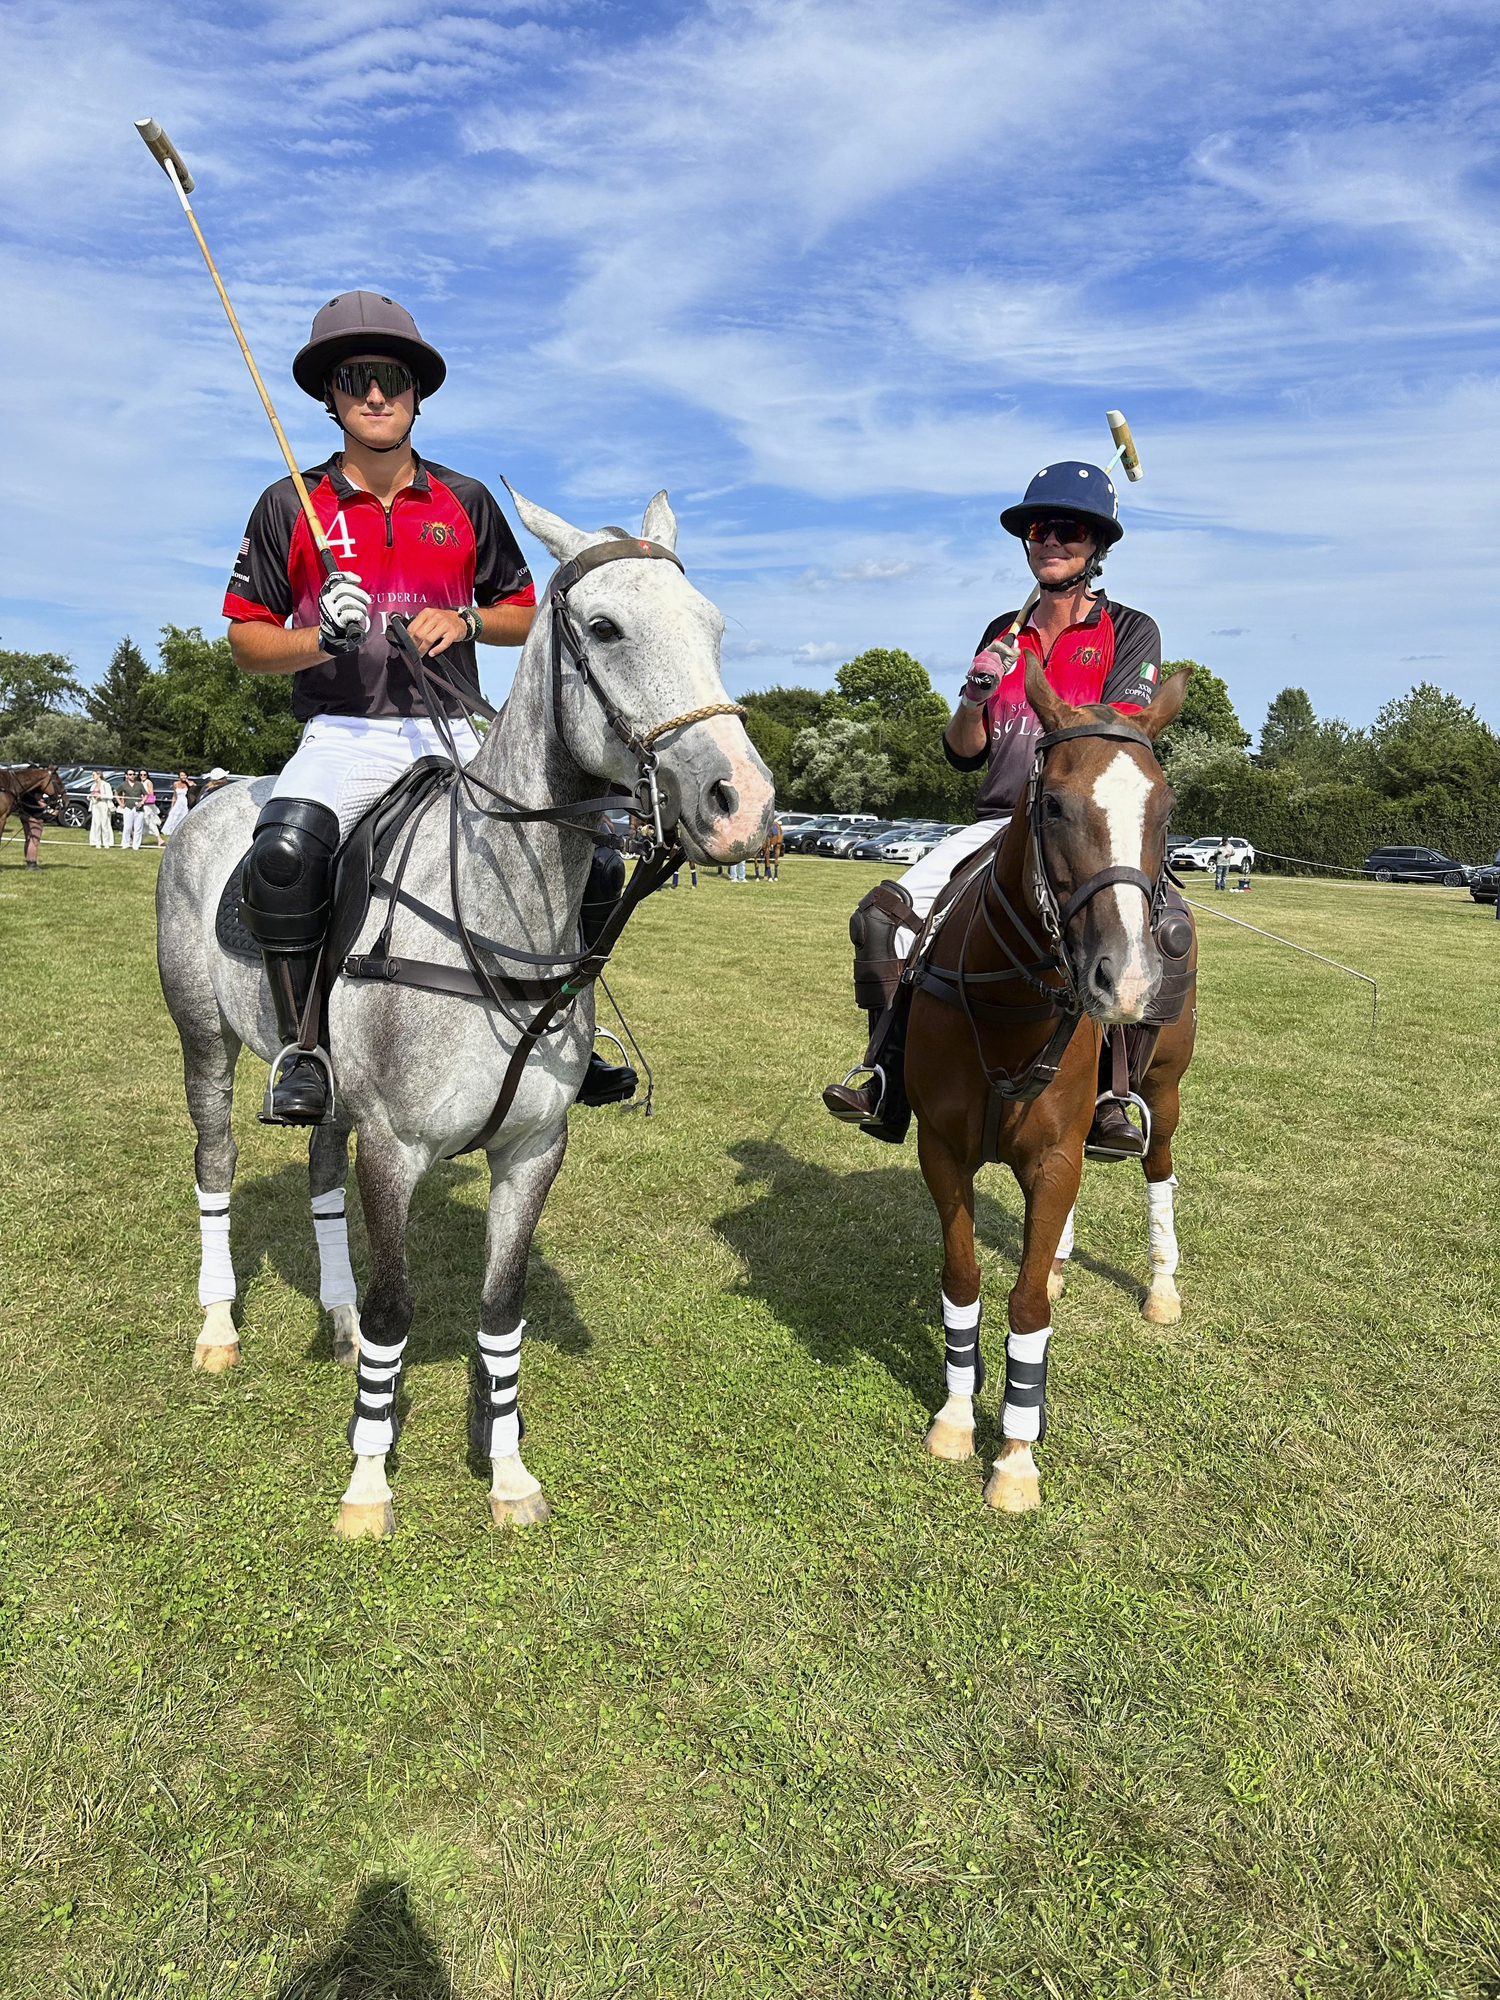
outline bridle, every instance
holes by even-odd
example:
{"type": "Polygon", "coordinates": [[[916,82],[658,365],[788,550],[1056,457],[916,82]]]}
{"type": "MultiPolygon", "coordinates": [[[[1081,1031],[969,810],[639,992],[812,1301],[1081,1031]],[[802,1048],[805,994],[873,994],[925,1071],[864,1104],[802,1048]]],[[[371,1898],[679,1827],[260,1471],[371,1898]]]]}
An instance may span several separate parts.
{"type": "Polygon", "coordinates": [[[9,796],[13,802],[13,810],[32,812],[40,812],[45,801],[52,798],[60,805],[66,801],[66,790],[54,766],[31,766],[19,767],[22,772],[35,771],[41,774],[35,782],[23,788],[18,781],[16,766],[0,766],[5,776],[0,783],[0,795],[9,796]],[[48,778],[57,780],[57,792],[53,791],[47,782],[48,778]]]}
{"type": "MultiPolygon", "coordinates": [[[[676,553],[654,542],[620,537],[584,550],[558,568],[549,584],[551,712],[559,747],[570,750],[563,725],[563,690],[569,668],[599,705],[609,729],[634,757],[640,776],[634,797],[637,823],[650,828],[649,838],[600,830],[600,816],[622,805],[621,791],[553,807],[524,808],[464,766],[442,696],[497,721],[499,712],[465,688],[458,687],[422,656],[400,613],[387,622],[456,774],[450,785],[449,874],[454,926],[478,995],[521,1031],[495,1104],[482,1129],[460,1150],[488,1146],[507,1116],[531,1051],[564,1010],[601,975],[631,914],[682,863],[683,849],[674,837],[680,803],[673,797],[665,828],[656,745],[671,732],[718,715],[744,716],[743,706],[730,702],[708,704],[640,730],[611,697],[591,665],[567,597],[582,578],[605,563],[622,560],[667,560],[686,574],[676,553]],[[590,949],[565,955],[538,954],[485,939],[484,951],[548,973],[536,980],[542,1004],[524,1026],[512,1013],[502,986],[527,987],[534,982],[496,973],[485,962],[464,918],[459,901],[460,797],[483,819],[512,824],[547,822],[582,835],[596,845],[637,855],[637,867],[590,949]]],[[[389,969],[379,976],[400,977],[389,949],[401,880],[422,817],[441,792],[435,789],[413,817],[390,893],[390,915],[375,949],[365,960],[389,969]]],[[[416,965],[407,983],[426,985],[433,969],[416,965]]]]}
{"type": "Polygon", "coordinates": [[[1146,898],[1149,925],[1155,932],[1165,907],[1169,875],[1165,860],[1156,878],[1137,868],[1115,864],[1099,869],[1062,902],[1048,870],[1043,840],[1042,783],[1048,752],[1063,742],[1084,738],[1116,740],[1143,747],[1156,756],[1152,740],[1124,719],[1099,718],[1039,735],[1024,797],[1031,851],[1028,883],[1044,937],[1039,941],[1024,913],[1011,901],[999,879],[1001,840],[996,841],[964,927],[956,968],[952,971],[925,962],[944,915],[975,877],[962,878],[952,902],[937,905],[912,960],[909,978],[936,997],[961,1008],[969,1021],[981,1070],[993,1094],[1004,1099],[1035,1098],[1054,1079],[1072,1037],[1086,1009],[1063,944],[1067,926],[1097,894],[1116,884],[1137,887],[1146,898]],[[1017,1025],[1054,1019],[1059,1024],[1037,1057],[1014,1077],[986,1062],[980,1032],[981,1022],[1017,1025]],[[997,971],[977,973],[967,970],[969,941],[980,919],[1009,964],[997,971]],[[1036,1002],[1008,1003],[977,995],[972,989],[1019,981],[1038,995],[1036,1002]],[[1019,954],[991,915],[991,897],[1030,956],[1019,954]]]}

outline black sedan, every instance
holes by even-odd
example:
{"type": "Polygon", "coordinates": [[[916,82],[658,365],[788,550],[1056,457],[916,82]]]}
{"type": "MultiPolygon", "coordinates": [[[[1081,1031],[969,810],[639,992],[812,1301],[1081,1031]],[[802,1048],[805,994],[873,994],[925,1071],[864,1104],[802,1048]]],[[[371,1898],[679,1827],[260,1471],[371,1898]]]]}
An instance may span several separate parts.
{"type": "Polygon", "coordinates": [[[1481,865],[1472,870],[1469,880],[1470,896],[1477,902],[1496,903],[1500,898],[1500,853],[1497,854],[1493,863],[1481,865]]]}

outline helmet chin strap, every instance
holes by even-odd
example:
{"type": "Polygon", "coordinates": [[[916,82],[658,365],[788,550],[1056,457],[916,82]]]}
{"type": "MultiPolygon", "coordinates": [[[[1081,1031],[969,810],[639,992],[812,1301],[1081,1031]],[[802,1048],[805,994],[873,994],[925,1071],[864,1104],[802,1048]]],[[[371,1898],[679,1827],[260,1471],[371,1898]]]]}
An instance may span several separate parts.
{"type": "Polygon", "coordinates": [[[1102,570],[1103,554],[1097,550],[1090,555],[1081,570],[1072,577],[1061,581],[1050,583],[1037,579],[1037,587],[1043,592],[1050,595],[1068,594],[1081,588],[1088,588],[1097,578],[1102,570]]]}

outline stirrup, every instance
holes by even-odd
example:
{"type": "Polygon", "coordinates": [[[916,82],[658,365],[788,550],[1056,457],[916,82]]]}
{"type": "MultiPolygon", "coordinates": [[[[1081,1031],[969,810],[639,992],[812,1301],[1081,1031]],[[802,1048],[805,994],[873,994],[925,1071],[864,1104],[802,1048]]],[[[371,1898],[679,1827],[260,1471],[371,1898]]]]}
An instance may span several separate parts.
{"type": "Polygon", "coordinates": [[[887,1079],[884,1066],[879,1064],[872,1065],[861,1062],[850,1068],[841,1081],[840,1088],[847,1088],[854,1076],[865,1073],[878,1077],[880,1081],[880,1094],[874,1111],[871,1115],[871,1122],[878,1122],[884,1113],[887,1087],[887,1079]]]}
{"type": "Polygon", "coordinates": [[[333,1122],[336,1110],[336,1095],[333,1065],[329,1054],[321,1045],[309,1050],[294,1041],[282,1046],[271,1063],[258,1121],[282,1127],[290,1122],[275,1116],[273,1094],[283,1066],[289,1058],[310,1057],[322,1064],[328,1084],[328,1100],[325,1112],[319,1123],[333,1122]]]}
{"type": "Polygon", "coordinates": [[[1143,1099],[1134,1092],[1127,1092],[1122,1098],[1111,1091],[1103,1091],[1096,1098],[1094,1108],[1096,1114],[1100,1105],[1108,1102],[1127,1107],[1134,1104],[1142,1115],[1141,1135],[1143,1143],[1140,1153],[1122,1151],[1095,1143],[1085,1145],[1085,1158],[1100,1162],[1113,1162],[1123,1160],[1143,1159],[1151,1144],[1152,1122],[1150,1110],[1143,1099]]]}

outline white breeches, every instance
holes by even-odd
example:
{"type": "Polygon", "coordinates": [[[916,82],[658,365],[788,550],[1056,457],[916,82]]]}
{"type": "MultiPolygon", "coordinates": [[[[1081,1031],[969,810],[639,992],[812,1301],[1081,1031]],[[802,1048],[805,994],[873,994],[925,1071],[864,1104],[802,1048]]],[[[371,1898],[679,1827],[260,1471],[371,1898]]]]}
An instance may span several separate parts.
{"type": "MultiPolygon", "coordinates": [[[[1008,817],[979,820],[947,837],[898,879],[910,898],[918,921],[925,919],[940,891],[960,862],[1000,834],[1009,822],[1008,817]]],[[[897,949],[903,956],[914,942],[915,932],[904,928],[897,932],[897,949]]]]}
{"type": "MultiPolygon", "coordinates": [[[[306,725],[298,749],[277,777],[271,797],[316,800],[332,808],[339,816],[341,833],[346,833],[358,817],[415,762],[426,756],[448,754],[434,726],[424,717],[354,717],[317,716],[306,725]]],[[[478,738],[466,720],[457,719],[451,727],[461,757],[466,761],[479,749],[478,738]]]]}

